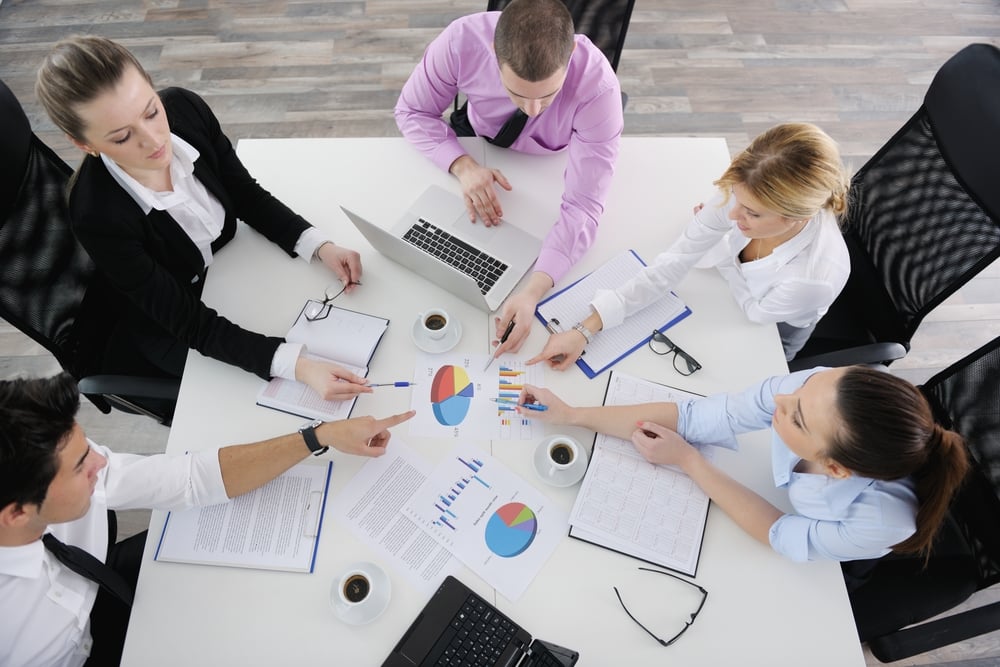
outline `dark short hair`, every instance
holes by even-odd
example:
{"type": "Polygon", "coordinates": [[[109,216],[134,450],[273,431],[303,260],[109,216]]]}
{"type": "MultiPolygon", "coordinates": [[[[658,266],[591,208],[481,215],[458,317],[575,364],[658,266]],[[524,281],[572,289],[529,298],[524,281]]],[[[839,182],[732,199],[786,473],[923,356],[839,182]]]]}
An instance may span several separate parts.
{"type": "Polygon", "coordinates": [[[537,82],[548,78],[567,65],[574,46],[574,29],[572,16],[561,0],[513,0],[502,12],[495,30],[494,47],[499,63],[508,65],[516,76],[530,82],[537,82]]]}
{"type": "Polygon", "coordinates": [[[49,378],[0,381],[0,510],[14,502],[17,506],[29,504],[41,505],[44,501],[50,484],[58,471],[58,454],[75,426],[75,417],[79,407],[79,393],[75,380],[66,372],[49,378]]]}

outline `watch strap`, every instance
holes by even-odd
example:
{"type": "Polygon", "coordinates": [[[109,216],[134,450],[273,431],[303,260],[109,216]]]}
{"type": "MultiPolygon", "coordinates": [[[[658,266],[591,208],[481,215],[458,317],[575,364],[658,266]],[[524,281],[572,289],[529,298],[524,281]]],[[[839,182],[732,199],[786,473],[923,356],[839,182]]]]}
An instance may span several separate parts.
{"type": "Polygon", "coordinates": [[[320,443],[314,429],[323,421],[316,421],[305,426],[299,429],[299,432],[302,436],[307,446],[314,456],[318,456],[323,454],[328,451],[329,447],[324,446],[320,443]]]}
{"type": "Polygon", "coordinates": [[[582,322],[578,322],[573,325],[572,329],[577,331],[581,333],[584,337],[587,344],[591,343],[595,334],[589,330],[582,322]]]}

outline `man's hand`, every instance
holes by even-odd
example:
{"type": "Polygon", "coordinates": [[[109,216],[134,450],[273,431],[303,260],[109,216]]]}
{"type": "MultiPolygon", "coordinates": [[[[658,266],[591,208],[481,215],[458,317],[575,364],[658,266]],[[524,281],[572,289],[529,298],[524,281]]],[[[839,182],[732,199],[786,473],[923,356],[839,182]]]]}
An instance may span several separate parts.
{"type": "Polygon", "coordinates": [[[326,400],[342,400],[353,397],[361,393],[372,393],[372,389],[366,386],[367,380],[334,363],[309,358],[301,355],[296,361],[295,370],[295,379],[308,385],[326,400]]]}
{"type": "Polygon", "coordinates": [[[583,334],[575,330],[569,330],[551,335],[540,353],[526,362],[527,365],[532,365],[543,361],[547,362],[550,368],[561,371],[571,367],[581,356],[587,343],[583,334]]]}
{"type": "Polygon", "coordinates": [[[552,288],[553,282],[550,276],[543,272],[536,271],[531,274],[524,289],[508,298],[503,305],[499,317],[495,318],[495,337],[491,345],[498,346],[495,353],[497,357],[506,352],[517,352],[530,333],[531,324],[534,319],[534,312],[538,303],[547,291],[552,288]],[[505,343],[501,344],[500,339],[512,319],[516,323],[505,343]]]}
{"type": "Polygon", "coordinates": [[[360,256],[358,252],[338,246],[330,241],[321,245],[316,253],[319,258],[338,278],[346,286],[345,293],[351,293],[360,282],[362,271],[360,256]]]}
{"type": "Polygon", "coordinates": [[[480,165],[470,156],[464,155],[454,161],[448,170],[459,179],[470,221],[474,223],[478,217],[488,226],[500,225],[503,212],[492,183],[497,183],[509,192],[513,188],[500,170],[487,168],[480,165]]]}
{"type": "Polygon", "coordinates": [[[331,422],[326,422],[316,429],[316,435],[322,445],[331,446],[342,452],[359,456],[378,457],[385,453],[391,435],[388,429],[409,420],[416,412],[412,410],[407,412],[380,419],[366,416],[331,422]]]}

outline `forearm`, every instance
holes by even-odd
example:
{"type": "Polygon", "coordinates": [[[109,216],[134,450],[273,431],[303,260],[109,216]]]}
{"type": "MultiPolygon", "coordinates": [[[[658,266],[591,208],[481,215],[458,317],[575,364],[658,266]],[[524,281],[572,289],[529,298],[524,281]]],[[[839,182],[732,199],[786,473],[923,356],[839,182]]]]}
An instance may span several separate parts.
{"type": "Polygon", "coordinates": [[[722,472],[695,450],[680,464],[685,473],[731,518],[746,532],[752,537],[762,543],[769,546],[769,529],[784,513],[757,494],[722,472]]]}
{"type": "Polygon", "coordinates": [[[573,408],[570,418],[569,424],[628,440],[636,429],[639,421],[652,422],[676,431],[678,416],[677,405],[673,403],[660,402],[621,406],[602,406],[573,408]]]}
{"type": "Polygon", "coordinates": [[[301,434],[294,433],[256,443],[230,446],[221,448],[218,453],[222,476],[227,496],[232,498],[257,489],[305,459],[311,454],[301,434]]]}

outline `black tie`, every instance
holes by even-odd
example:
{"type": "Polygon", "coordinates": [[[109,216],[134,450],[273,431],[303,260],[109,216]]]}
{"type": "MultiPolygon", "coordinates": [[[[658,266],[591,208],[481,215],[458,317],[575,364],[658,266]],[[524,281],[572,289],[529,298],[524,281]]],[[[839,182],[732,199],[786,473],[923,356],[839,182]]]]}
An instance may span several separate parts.
{"type": "Polygon", "coordinates": [[[107,592],[130,607],[133,602],[134,592],[124,578],[113,569],[81,548],[63,543],[50,533],[46,533],[42,539],[44,545],[55,558],[72,571],[96,583],[107,592]]]}
{"type": "Polygon", "coordinates": [[[511,146],[521,133],[529,117],[518,107],[501,128],[493,139],[486,138],[487,142],[502,148],[507,148],[511,146]]]}

